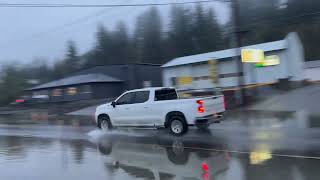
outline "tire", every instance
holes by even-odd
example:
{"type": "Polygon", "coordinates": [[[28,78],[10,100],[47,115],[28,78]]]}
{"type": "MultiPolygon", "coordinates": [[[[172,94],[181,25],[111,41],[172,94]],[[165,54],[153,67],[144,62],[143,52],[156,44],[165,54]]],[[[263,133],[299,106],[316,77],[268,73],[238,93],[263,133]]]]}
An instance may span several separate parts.
{"type": "Polygon", "coordinates": [[[176,136],[180,136],[184,134],[188,131],[188,126],[186,122],[184,117],[182,116],[178,116],[177,115],[169,117],[169,124],[168,122],[169,126],[168,127],[171,133],[176,136]]]}
{"type": "Polygon", "coordinates": [[[102,116],[99,116],[98,121],[98,127],[103,130],[110,130],[112,129],[112,125],[108,116],[106,115],[102,116]]]}
{"type": "Polygon", "coordinates": [[[104,155],[110,155],[112,151],[112,144],[111,143],[107,143],[105,144],[99,144],[98,147],[99,152],[104,155]]]}
{"type": "Polygon", "coordinates": [[[177,142],[173,142],[172,146],[166,148],[168,159],[173,163],[177,165],[184,165],[188,162],[189,158],[189,151],[186,151],[186,149],[184,149],[184,146],[182,142],[180,141],[179,140],[177,144],[177,142]]]}

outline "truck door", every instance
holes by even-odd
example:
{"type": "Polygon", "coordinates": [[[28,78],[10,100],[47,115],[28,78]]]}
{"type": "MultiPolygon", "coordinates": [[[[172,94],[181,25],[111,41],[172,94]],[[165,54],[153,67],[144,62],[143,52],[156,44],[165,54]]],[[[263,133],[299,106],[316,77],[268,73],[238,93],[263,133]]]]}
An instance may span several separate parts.
{"type": "Polygon", "coordinates": [[[132,91],[121,96],[116,102],[116,106],[113,110],[111,116],[113,124],[118,126],[122,126],[129,125],[130,119],[130,111],[129,113],[130,107],[133,103],[134,98],[134,94],[132,91]]]}
{"type": "Polygon", "coordinates": [[[136,93],[135,91],[134,102],[130,107],[130,108],[129,112],[131,113],[130,115],[132,119],[132,124],[138,126],[153,126],[154,124],[154,122],[152,118],[152,113],[150,110],[149,101],[148,103],[150,96],[150,91],[137,91],[136,93]]]}
{"type": "Polygon", "coordinates": [[[114,118],[115,125],[122,126],[149,126],[150,124],[154,125],[150,122],[150,118],[151,114],[149,110],[148,112],[148,105],[147,101],[149,100],[150,91],[137,91],[135,92],[130,92],[124,95],[117,100],[115,109],[114,114],[115,120],[114,118]]]}

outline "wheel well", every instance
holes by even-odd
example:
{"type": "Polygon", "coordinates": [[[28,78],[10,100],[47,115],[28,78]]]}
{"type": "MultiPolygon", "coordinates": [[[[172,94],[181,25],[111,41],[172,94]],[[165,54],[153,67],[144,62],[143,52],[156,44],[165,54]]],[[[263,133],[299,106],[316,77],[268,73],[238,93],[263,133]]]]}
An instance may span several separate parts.
{"type": "MultiPolygon", "coordinates": [[[[110,117],[106,114],[100,114],[99,116],[98,114],[97,121],[98,127],[100,124],[100,118],[105,117],[106,117],[110,120],[110,117]]],[[[111,123],[112,122],[110,122],[110,123],[111,123]]]]}
{"type": "Polygon", "coordinates": [[[180,116],[184,118],[185,120],[185,117],[183,113],[179,111],[174,111],[167,113],[165,120],[165,122],[164,126],[167,127],[168,127],[168,125],[170,117],[175,116],[180,116]]]}

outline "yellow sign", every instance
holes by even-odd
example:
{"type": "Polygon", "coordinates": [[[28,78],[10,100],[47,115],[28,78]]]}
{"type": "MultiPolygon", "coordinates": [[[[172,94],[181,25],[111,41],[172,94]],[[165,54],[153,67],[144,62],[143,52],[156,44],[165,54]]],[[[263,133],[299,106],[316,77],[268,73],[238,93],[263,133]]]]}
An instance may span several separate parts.
{"type": "Polygon", "coordinates": [[[266,56],[264,61],[263,62],[264,66],[269,66],[276,65],[280,64],[280,60],[279,56],[275,55],[271,55],[273,56],[266,56]]]}
{"type": "Polygon", "coordinates": [[[218,70],[218,64],[216,60],[212,60],[208,61],[208,62],[210,66],[210,69],[209,70],[210,76],[212,83],[216,83],[214,84],[218,83],[219,79],[218,70]]]}
{"type": "Polygon", "coordinates": [[[256,151],[250,152],[250,163],[253,164],[261,164],[266,161],[272,158],[272,155],[270,151],[266,151],[266,150],[264,151],[256,151]]]}
{"type": "Polygon", "coordinates": [[[179,85],[187,85],[192,84],[193,80],[194,79],[190,76],[181,76],[183,77],[178,77],[178,81],[179,85]]]}
{"type": "Polygon", "coordinates": [[[258,63],[263,61],[264,59],[264,52],[263,50],[255,49],[242,49],[241,52],[241,56],[242,62],[247,63],[258,63]]]}

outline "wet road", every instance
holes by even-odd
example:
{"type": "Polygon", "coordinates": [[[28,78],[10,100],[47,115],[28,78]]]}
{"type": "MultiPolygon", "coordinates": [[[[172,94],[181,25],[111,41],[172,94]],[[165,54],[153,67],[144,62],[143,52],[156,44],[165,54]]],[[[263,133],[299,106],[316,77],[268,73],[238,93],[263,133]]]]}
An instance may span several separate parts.
{"type": "Polygon", "coordinates": [[[318,180],[320,176],[320,116],[308,114],[304,112],[275,112],[247,111],[243,112],[233,113],[227,117],[225,121],[219,124],[213,124],[208,131],[201,131],[191,128],[187,135],[180,137],[173,137],[164,130],[144,130],[138,129],[132,130],[115,130],[111,132],[105,132],[95,129],[90,119],[85,117],[61,116],[50,116],[44,112],[27,114],[16,116],[0,116],[0,179],[21,179],[26,180],[49,179],[76,180],[93,179],[121,179],[179,179],[250,180],[318,180]]]}

